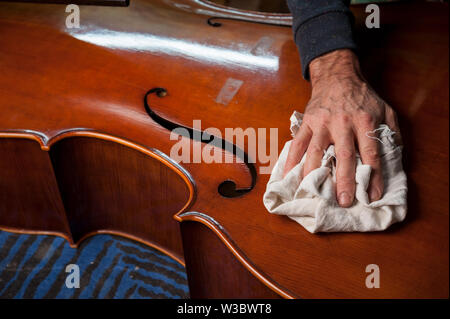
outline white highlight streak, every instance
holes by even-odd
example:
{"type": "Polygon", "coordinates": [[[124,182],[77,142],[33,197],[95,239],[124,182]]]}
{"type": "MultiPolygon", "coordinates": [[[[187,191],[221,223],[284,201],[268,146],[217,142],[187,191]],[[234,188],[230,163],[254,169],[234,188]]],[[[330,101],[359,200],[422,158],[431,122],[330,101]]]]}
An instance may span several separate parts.
{"type": "Polygon", "coordinates": [[[84,32],[79,32],[75,31],[70,33],[77,39],[97,45],[105,47],[149,52],[171,54],[184,57],[189,57],[197,60],[208,61],[212,61],[218,63],[230,63],[249,68],[259,67],[274,71],[278,70],[279,65],[277,56],[268,55],[260,56],[253,54],[215,46],[189,42],[184,40],[169,38],[163,38],[149,34],[123,32],[104,30],[102,31],[84,32]]]}

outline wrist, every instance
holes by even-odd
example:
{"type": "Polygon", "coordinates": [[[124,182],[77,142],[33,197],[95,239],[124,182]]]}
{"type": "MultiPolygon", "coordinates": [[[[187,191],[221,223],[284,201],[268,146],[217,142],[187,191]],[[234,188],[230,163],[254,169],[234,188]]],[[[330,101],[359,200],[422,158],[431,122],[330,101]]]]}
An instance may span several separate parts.
{"type": "Polygon", "coordinates": [[[355,53],[348,49],[339,49],[316,58],[309,63],[309,68],[311,83],[313,88],[319,86],[323,83],[327,86],[333,83],[338,83],[341,85],[345,85],[345,83],[352,83],[364,81],[360,71],[359,61],[355,53]]]}

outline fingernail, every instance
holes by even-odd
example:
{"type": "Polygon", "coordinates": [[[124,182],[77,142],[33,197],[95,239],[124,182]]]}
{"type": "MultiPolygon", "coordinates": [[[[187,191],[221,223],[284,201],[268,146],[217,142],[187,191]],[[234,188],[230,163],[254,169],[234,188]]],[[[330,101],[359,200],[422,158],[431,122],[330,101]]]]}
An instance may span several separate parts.
{"type": "Polygon", "coordinates": [[[347,207],[351,205],[351,199],[347,192],[342,192],[339,196],[339,202],[340,206],[345,207],[347,207]]]}
{"type": "Polygon", "coordinates": [[[370,191],[369,192],[369,197],[371,202],[380,199],[380,194],[381,196],[379,189],[375,187],[372,187],[370,191]]]}

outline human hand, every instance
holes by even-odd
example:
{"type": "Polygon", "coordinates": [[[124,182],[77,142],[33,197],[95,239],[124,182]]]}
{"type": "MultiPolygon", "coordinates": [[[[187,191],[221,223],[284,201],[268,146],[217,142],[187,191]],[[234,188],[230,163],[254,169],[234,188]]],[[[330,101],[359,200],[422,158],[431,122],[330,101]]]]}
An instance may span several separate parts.
{"type": "Polygon", "coordinates": [[[380,124],[385,123],[396,132],[397,144],[402,143],[395,113],[392,108],[377,95],[364,79],[361,74],[357,57],[351,50],[343,49],[334,51],[317,58],[312,61],[309,66],[312,89],[312,95],[304,113],[303,121],[292,142],[289,151],[284,170],[284,176],[300,161],[306,151],[306,159],[302,174],[303,177],[320,166],[324,152],[330,144],[334,144],[335,148],[337,166],[336,173],[336,193],[339,205],[344,208],[352,205],[355,194],[355,173],[356,169],[355,144],[357,144],[362,162],[372,167],[371,179],[368,187],[369,201],[376,201],[382,197],[384,189],[383,178],[377,140],[368,137],[365,133],[375,130],[380,124]]]}

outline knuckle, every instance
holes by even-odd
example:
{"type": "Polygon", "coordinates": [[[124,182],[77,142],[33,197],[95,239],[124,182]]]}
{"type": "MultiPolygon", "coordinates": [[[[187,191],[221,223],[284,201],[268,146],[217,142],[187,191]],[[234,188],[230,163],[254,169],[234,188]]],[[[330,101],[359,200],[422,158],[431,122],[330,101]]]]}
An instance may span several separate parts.
{"type": "Polygon", "coordinates": [[[364,81],[361,83],[360,84],[361,91],[362,90],[365,92],[369,91],[370,89],[369,85],[365,82],[364,81]]]}
{"type": "Polygon", "coordinates": [[[313,130],[316,129],[323,129],[323,127],[327,127],[329,122],[330,122],[330,111],[322,108],[320,108],[314,112],[310,114],[305,114],[304,120],[307,120],[313,130]]]}
{"type": "Polygon", "coordinates": [[[386,111],[385,112],[387,120],[393,121],[396,126],[398,124],[398,120],[396,112],[390,107],[388,107],[390,106],[386,107],[386,111]]]}
{"type": "Polygon", "coordinates": [[[303,117],[302,123],[303,124],[301,125],[306,124],[311,122],[311,117],[312,117],[309,113],[305,113],[303,117]]]}
{"type": "Polygon", "coordinates": [[[343,149],[339,149],[336,151],[336,155],[338,159],[339,160],[349,160],[353,158],[354,157],[354,153],[352,150],[345,148],[341,148],[343,149]]]}
{"type": "Polygon", "coordinates": [[[296,133],[293,139],[293,142],[298,143],[296,142],[301,142],[303,140],[302,135],[301,129],[299,129],[296,133]]]}
{"type": "Polygon", "coordinates": [[[297,134],[293,140],[292,145],[297,148],[301,148],[304,147],[308,140],[302,137],[298,134],[297,134]]]}
{"type": "Polygon", "coordinates": [[[316,120],[316,128],[321,130],[327,127],[328,127],[330,121],[328,116],[326,115],[319,115],[316,120]]]}
{"type": "Polygon", "coordinates": [[[319,144],[315,143],[311,143],[308,148],[308,152],[311,153],[323,153],[323,149],[319,144]]]}
{"type": "Polygon", "coordinates": [[[386,104],[385,106],[385,110],[386,114],[393,116],[396,116],[396,114],[393,108],[390,106],[386,104]]]}
{"type": "Polygon", "coordinates": [[[366,161],[374,162],[378,162],[379,160],[379,154],[378,147],[374,146],[366,146],[361,150],[362,154],[362,155],[366,161]]]}
{"type": "Polygon", "coordinates": [[[352,121],[351,116],[350,116],[347,114],[340,114],[336,116],[336,122],[340,124],[341,126],[348,127],[351,123],[352,121]]]}
{"type": "Polygon", "coordinates": [[[358,124],[361,126],[365,128],[371,128],[375,126],[376,121],[375,117],[371,114],[366,112],[361,112],[357,117],[358,124]]]}

